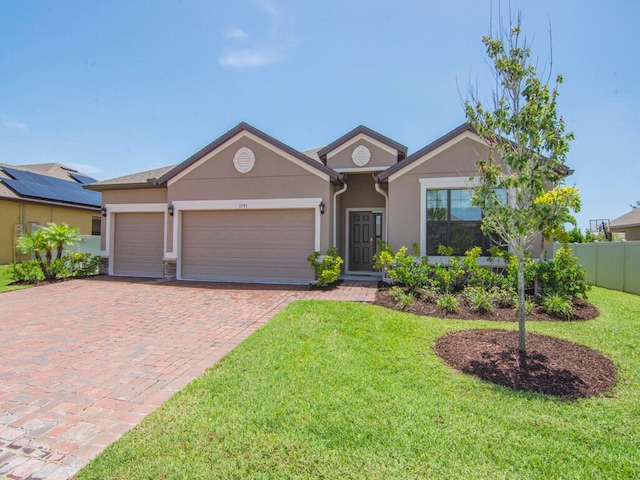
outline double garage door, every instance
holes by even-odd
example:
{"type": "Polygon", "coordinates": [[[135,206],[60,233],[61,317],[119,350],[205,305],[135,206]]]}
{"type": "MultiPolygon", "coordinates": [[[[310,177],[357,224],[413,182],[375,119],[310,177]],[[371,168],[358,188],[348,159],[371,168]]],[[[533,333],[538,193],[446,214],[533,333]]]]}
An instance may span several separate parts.
{"type": "MultiPolygon", "coordinates": [[[[192,280],[242,282],[291,283],[307,283],[313,280],[313,273],[306,258],[315,248],[315,211],[311,209],[293,209],[288,210],[206,211],[186,211],[182,212],[181,235],[178,270],[181,279],[192,280]]],[[[163,269],[163,255],[164,213],[118,213],[115,220],[114,275],[162,277],[163,269]]]]}
{"type": "Polygon", "coordinates": [[[216,211],[185,211],[182,215],[182,231],[180,263],[180,278],[191,280],[284,283],[307,283],[313,280],[313,273],[306,258],[315,248],[315,211],[310,209],[288,210],[216,211]]]}

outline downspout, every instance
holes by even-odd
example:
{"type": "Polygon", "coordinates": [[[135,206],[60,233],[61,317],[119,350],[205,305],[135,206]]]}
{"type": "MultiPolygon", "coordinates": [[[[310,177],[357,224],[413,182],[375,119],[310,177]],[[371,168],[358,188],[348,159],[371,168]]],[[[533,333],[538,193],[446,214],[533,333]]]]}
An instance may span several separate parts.
{"type": "Polygon", "coordinates": [[[333,224],[333,242],[332,246],[337,247],[337,196],[344,193],[348,187],[347,183],[345,181],[344,187],[333,194],[333,220],[332,218],[333,224]]]}
{"type": "Polygon", "coordinates": [[[389,207],[389,198],[387,193],[381,188],[378,180],[376,176],[372,174],[374,181],[375,190],[385,198],[385,220],[384,239],[385,243],[388,243],[388,229],[389,207]]]}

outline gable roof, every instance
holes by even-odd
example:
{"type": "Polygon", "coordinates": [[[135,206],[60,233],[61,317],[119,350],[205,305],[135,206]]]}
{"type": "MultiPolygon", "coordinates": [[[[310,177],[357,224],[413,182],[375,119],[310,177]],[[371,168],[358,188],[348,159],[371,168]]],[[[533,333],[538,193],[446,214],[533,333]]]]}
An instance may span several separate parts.
{"type": "Polygon", "coordinates": [[[16,200],[97,209],[101,204],[101,197],[99,193],[85,191],[83,185],[96,181],[92,178],[58,163],[13,166],[0,163],[0,197],[16,200]]]}
{"type": "MultiPolygon", "coordinates": [[[[376,177],[376,181],[380,182],[385,181],[392,175],[400,171],[406,167],[420,159],[459,136],[466,132],[477,135],[475,128],[468,123],[464,123],[434,141],[411,155],[382,172],[376,177]]],[[[556,173],[563,177],[568,176],[574,173],[574,169],[570,169],[565,165],[558,165],[555,169],[556,173]]]]}
{"type": "Polygon", "coordinates": [[[640,208],[635,208],[629,212],[615,219],[610,222],[610,228],[636,227],[640,226],[640,208]]]}
{"type": "Polygon", "coordinates": [[[475,133],[475,129],[469,124],[466,123],[461,125],[419,150],[384,171],[376,177],[378,182],[387,180],[389,176],[401,170],[436,149],[465,132],[475,133]]]}
{"type": "Polygon", "coordinates": [[[363,125],[360,125],[325,147],[319,149],[316,153],[325,165],[326,163],[326,155],[359,134],[366,135],[398,151],[398,161],[399,161],[405,158],[408,150],[407,147],[371,129],[363,125]]]}
{"type": "Polygon", "coordinates": [[[329,176],[330,181],[340,183],[342,176],[337,172],[323,164],[313,160],[308,156],[270,136],[258,129],[244,122],[242,122],[193,155],[158,178],[157,185],[164,186],[170,180],[210,153],[230,140],[243,131],[249,132],[264,141],[285,152],[308,165],[329,176]]]}
{"type": "Polygon", "coordinates": [[[98,191],[120,189],[157,188],[157,179],[176,167],[176,165],[170,165],[172,166],[163,167],[146,171],[97,182],[84,186],[85,189],[98,191]]]}

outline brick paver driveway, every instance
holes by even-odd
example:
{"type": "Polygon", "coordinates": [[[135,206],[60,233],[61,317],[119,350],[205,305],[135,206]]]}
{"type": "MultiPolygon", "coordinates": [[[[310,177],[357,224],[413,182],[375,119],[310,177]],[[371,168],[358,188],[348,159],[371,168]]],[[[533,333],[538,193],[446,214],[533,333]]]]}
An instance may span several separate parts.
{"type": "Polygon", "coordinates": [[[364,282],[346,282],[336,290],[325,292],[274,286],[223,285],[182,282],[167,282],[99,277],[91,280],[78,280],[0,294],[0,478],[63,479],[70,477],[101,451],[238,344],[290,302],[302,298],[320,298],[372,302],[376,285],[364,282]]]}

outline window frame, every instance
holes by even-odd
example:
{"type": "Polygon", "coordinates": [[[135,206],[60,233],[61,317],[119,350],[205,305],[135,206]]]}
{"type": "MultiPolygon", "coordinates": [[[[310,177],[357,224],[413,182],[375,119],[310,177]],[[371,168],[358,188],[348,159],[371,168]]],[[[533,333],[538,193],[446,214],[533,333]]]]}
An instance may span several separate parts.
{"type": "MultiPolygon", "coordinates": [[[[450,190],[473,189],[481,185],[481,179],[475,175],[470,177],[443,177],[419,178],[420,190],[420,250],[422,255],[426,255],[427,249],[427,190],[450,190]]],[[[466,222],[456,222],[461,224],[466,222]]]]}

